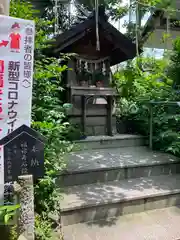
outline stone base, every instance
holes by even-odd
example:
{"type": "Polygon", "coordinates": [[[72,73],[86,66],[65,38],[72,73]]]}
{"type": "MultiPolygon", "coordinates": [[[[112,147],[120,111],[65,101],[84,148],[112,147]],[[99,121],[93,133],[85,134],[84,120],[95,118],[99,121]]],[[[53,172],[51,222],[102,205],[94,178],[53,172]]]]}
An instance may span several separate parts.
{"type": "MultiPolygon", "coordinates": [[[[107,116],[88,116],[86,119],[86,135],[89,136],[94,136],[107,135],[107,116]]],[[[70,117],[69,118],[70,122],[75,125],[79,125],[81,129],[82,126],[81,117],[72,116],[70,117]]],[[[112,121],[113,127],[112,125],[113,130],[113,134],[115,134],[117,133],[116,126],[116,118],[117,117],[113,116],[112,121]]]]}
{"type": "Polygon", "coordinates": [[[100,136],[88,136],[84,139],[78,140],[76,142],[82,151],[92,149],[103,149],[129,147],[142,146],[146,146],[148,143],[147,139],[148,138],[137,135],[123,134],[116,134],[113,136],[102,135],[100,136]]]}
{"type": "MultiPolygon", "coordinates": [[[[86,128],[86,132],[87,136],[96,136],[107,135],[107,128],[104,126],[87,126],[86,128]]],[[[117,130],[116,132],[116,126],[113,126],[113,135],[116,134],[117,130]]]]}

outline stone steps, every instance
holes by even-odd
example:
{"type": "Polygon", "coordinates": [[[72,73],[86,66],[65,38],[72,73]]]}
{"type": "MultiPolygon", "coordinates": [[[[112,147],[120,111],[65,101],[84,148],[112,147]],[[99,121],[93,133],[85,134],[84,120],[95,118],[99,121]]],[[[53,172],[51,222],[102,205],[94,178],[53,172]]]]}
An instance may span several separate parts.
{"type": "Polygon", "coordinates": [[[168,175],[175,174],[180,172],[180,164],[179,159],[171,155],[153,151],[146,147],[140,146],[136,147],[115,148],[94,150],[79,152],[75,152],[69,155],[68,159],[68,163],[66,172],[57,177],[57,185],[71,186],[76,185],[90,184],[100,182],[105,182],[118,180],[118,181],[126,179],[163,175],[168,175]]]}
{"type": "MultiPolygon", "coordinates": [[[[129,214],[141,213],[142,214],[154,209],[158,209],[167,208],[180,205],[180,175],[177,174],[180,172],[180,164],[179,159],[171,155],[153,151],[146,147],[147,143],[147,139],[140,136],[128,135],[117,135],[112,137],[106,136],[92,136],[75,143],[79,144],[79,150],[68,155],[68,162],[66,172],[58,176],[56,181],[57,187],[64,185],[63,193],[59,189],[61,197],[60,201],[61,205],[61,221],[64,229],[73,229],[74,226],[96,225],[97,222],[105,222],[112,225],[112,222],[118,222],[119,217],[125,217],[129,214]]],[[[86,235],[81,234],[77,234],[78,238],[73,239],[86,239],[84,240],[96,239],[88,235],[85,228],[86,235]]],[[[107,235],[109,238],[98,237],[99,240],[103,239],[108,239],[113,236],[108,230],[107,235]]],[[[126,239],[131,240],[123,234],[120,239],[126,239]]],[[[71,239],[77,235],[71,233],[71,239]]],[[[118,234],[118,228],[113,230],[118,234]]],[[[65,240],[68,235],[65,234],[65,240]]],[[[132,238],[140,240],[140,238],[132,238]]],[[[115,240],[120,238],[113,238],[115,240]]],[[[153,240],[153,238],[148,239],[153,240]]]]}
{"type": "Polygon", "coordinates": [[[115,148],[125,147],[136,146],[142,146],[147,145],[147,138],[142,136],[137,135],[123,134],[119,134],[112,136],[88,136],[86,139],[74,142],[77,143],[79,145],[79,149],[82,150],[98,149],[115,148]]]}
{"type": "Polygon", "coordinates": [[[119,181],[115,181],[104,183],[98,183],[67,187],[64,189],[63,198],[61,201],[61,218],[63,226],[84,222],[93,222],[101,219],[106,220],[110,218],[116,218],[119,216],[132,213],[148,211],[148,210],[164,208],[172,206],[180,205],[180,175],[162,175],[158,176],[154,176],[142,178],[127,179],[119,181]]]}
{"type": "Polygon", "coordinates": [[[67,226],[63,227],[64,240],[110,240],[146,240],[180,240],[180,230],[179,226],[180,218],[180,206],[177,207],[173,207],[162,209],[148,211],[141,213],[130,214],[123,216],[121,216],[116,219],[109,219],[106,221],[99,221],[91,223],[84,223],[67,226]]]}

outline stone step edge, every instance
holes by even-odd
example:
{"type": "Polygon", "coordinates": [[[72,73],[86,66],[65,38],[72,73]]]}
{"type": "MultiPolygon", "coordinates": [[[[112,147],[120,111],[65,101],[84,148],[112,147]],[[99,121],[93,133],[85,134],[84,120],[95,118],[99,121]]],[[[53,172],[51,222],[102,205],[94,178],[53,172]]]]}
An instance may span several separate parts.
{"type": "Polygon", "coordinates": [[[180,161],[178,159],[171,162],[169,161],[167,161],[159,163],[153,163],[133,165],[118,166],[110,167],[103,167],[95,168],[91,168],[84,170],[86,169],[72,170],[74,171],[65,170],[62,172],[56,175],[57,176],[62,176],[73,175],[86,173],[93,172],[106,171],[115,170],[120,169],[118,170],[131,168],[146,167],[159,166],[173,164],[177,164],[179,163],[180,165],[180,161]]]}
{"type": "Polygon", "coordinates": [[[128,134],[123,136],[123,133],[121,137],[121,135],[109,136],[105,136],[98,139],[98,138],[91,139],[90,137],[90,139],[88,138],[80,140],[77,140],[73,142],[75,143],[82,143],[93,142],[106,141],[115,140],[113,141],[118,140],[133,139],[146,139],[149,137],[138,135],[128,135],[128,134]]]}
{"type": "Polygon", "coordinates": [[[149,194],[139,197],[139,196],[126,197],[120,198],[122,199],[107,201],[103,201],[96,203],[83,204],[80,206],[71,207],[67,207],[61,208],[61,213],[65,213],[70,211],[74,211],[82,209],[87,209],[93,207],[97,207],[104,206],[110,204],[114,204],[127,202],[132,201],[154,198],[164,196],[166,196],[180,194],[180,189],[176,190],[169,190],[165,193],[162,193],[159,191],[161,193],[149,194]]]}

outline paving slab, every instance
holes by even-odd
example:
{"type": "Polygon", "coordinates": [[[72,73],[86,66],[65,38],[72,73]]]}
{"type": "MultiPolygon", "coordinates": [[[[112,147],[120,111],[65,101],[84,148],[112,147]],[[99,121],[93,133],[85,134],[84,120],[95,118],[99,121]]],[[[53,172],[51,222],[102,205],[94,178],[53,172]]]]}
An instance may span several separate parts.
{"type": "Polygon", "coordinates": [[[180,175],[166,175],[149,177],[130,179],[123,180],[103,183],[99,183],[76,186],[68,187],[64,188],[63,198],[61,201],[61,211],[77,210],[86,207],[91,207],[111,203],[119,203],[119,202],[135,200],[140,199],[145,199],[160,196],[165,196],[171,194],[175,194],[180,193],[180,175]]]}
{"type": "Polygon", "coordinates": [[[180,240],[180,230],[179,226],[180,218],[180,210],[179,206],[175,206],[177,207],[172,207],[158,210],[154,210],[122,216],[116,219],[111,219],[104,221],[99,221],[91,223],[84,223],[67,226],[63,227],[64,240],[111,240],[148,240],[180,240]]]}
{"type": "Polygon", "coordinates": [[[146,166],[159,165],[167,163],[172,163],[179,162],[178,158],[170,154],[159,152],[153,151],[146,147],[126,147],[122,148],[114,148],[106,149],[92,150],[88,150],[80,152],[74,152],[68,155],[67,168],[66,167],[67,172],[75,172],[94,171],[102,169],[110,169],[120,167],[122,168],[127,167],[146,166]]]}

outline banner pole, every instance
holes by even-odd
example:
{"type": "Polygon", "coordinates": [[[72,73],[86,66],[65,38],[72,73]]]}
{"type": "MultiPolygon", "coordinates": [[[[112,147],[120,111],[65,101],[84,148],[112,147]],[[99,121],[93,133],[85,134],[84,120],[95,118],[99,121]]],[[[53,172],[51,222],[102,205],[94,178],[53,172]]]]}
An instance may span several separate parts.
{"type": "MultiPolygon", "coordinates": [[[[10,0],[0,0],[0,15],[4,15],[9,16],[10,2],[10,0]]],[[[0,188],[0,199],[1,205],[4,201],[4,173],[5,172],[1,173],[0,182],[1,187],[0,188]]],[[[2,151],[3,147],[4,146],[0,146],[0,151],[2,151]]],[[[1,165],[1,167],[5,168],[4,167],[4,166],[1,165]]]]}

